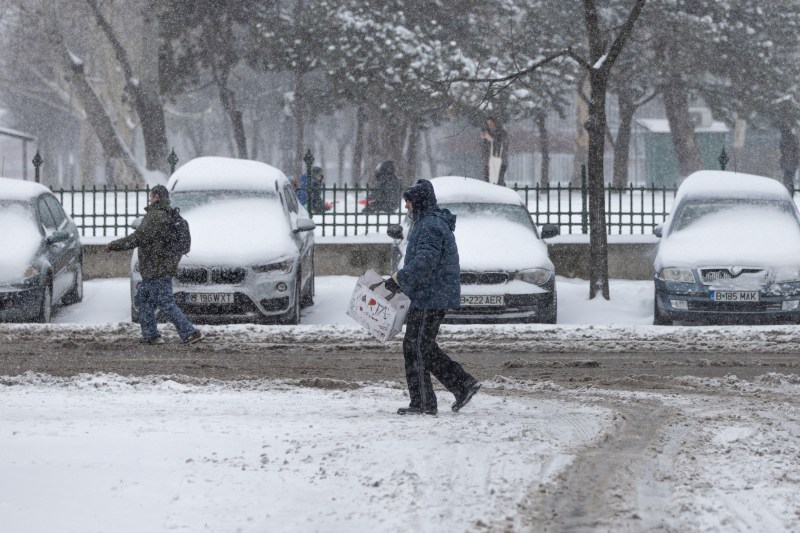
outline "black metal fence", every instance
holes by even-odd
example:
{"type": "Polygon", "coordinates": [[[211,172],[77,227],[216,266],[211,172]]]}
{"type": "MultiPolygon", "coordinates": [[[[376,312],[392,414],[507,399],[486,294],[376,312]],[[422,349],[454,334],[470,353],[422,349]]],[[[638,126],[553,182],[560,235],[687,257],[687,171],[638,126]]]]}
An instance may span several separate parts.
{"type": "MultiPolygon", "coordinates": [[[[144,215],[149,189],[94,187],[87,187],[53,190],[66,210],[85,237],[122,236],[131,232],[130,223],[136,218],[144,215]]],[[[369,188],[341,186],[322,187],[322,195],[326,208],[313,212],[312,216],[318,226],[317,236],[351,236],[384,233],[389,225],[400,223],[406,212],[400,204],[392,212],[371,212],[368,199],[372,196],[369,188]]],[[[651,234],[654,227],[663,222],[671,208],[676,188],[636,187],[632,185],[624,188],[607,187],[604,194],[608,234],[651,234]]],[[[559,225],[562,234],[588,233],[588,215],[589,205],[586,187],[562,185],[545,187],[532,186],[510,187],[519,193],[537,225],[548,223],[559,225]]]]}

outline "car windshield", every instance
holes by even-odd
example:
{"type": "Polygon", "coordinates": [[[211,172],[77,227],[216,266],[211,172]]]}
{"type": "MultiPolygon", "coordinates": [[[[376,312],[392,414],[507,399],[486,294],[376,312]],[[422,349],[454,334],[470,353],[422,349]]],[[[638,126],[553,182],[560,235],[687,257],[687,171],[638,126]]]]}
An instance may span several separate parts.
{"type": "Polygon", "coordinates": [[[506,220],[522,226],[535,232],[535,228],[533,224],[530,216],[526,209],[522,206],[508,204],[486,203],[451,203],[447,204],[440,204],[439,207],[450,210],[454,214],[463,219],[472,219],[484,217],[506,220]]]}
{"type": "Polygon", "coordinates": [[[179,207],[183,212],[200,206],[217,203],[229,200],[262,199],[277,200],[277,192],[272,192],[260,190],[215,190],[211,191],[189,191],[173,192],[170,196],[172,207],[179,207]]]}
{"type": "Polygon", "coordinates": [[[798,225],[793,206],[789,201],[729,199],[704,199],[700,200],[687,201],[676,214],[676,218],[672,225],[671,233],[678,232],[694,226],[721,223],[720,230],[730,225],[731,218],[757,225],[767,216],[772,220],[778,219],[793,226],[798,225]]]}

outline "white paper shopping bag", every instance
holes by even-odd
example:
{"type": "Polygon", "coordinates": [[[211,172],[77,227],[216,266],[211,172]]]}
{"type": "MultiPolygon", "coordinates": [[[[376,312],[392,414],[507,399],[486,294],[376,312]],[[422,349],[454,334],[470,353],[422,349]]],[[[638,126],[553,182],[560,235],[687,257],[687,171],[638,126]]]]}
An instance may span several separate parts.
{"type": "Polygon", "coordinates": [[[358,279],[351,298],[347,314],[368,330],[379,340],[384,343],[392,338],[401,330],[410,305],[410,299],[401,292],[393,293],[385,288],[382,277],[373,270],[369,270],[358,279]]]}

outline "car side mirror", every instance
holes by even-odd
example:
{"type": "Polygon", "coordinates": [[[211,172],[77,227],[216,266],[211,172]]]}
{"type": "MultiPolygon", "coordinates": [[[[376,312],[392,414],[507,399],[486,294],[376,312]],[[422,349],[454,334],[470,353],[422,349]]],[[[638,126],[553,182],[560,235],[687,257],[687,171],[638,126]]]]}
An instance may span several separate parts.
{"type": "Polygon", "coordinates": [[[390,225],[387,230],[387,235],[393,239],[400,240],[404,239],[404,234],[403,229],[401,225],[390,225]]]}
{"type": "Polygon", "coordinates": [[[544,224],[541,229],[541,239],[545,239],[554,237],[560,234],[560,229],[558,225],[552,224],[544,224]]]}
{"type": "Polygon", "coordinates": [[[663,233],[663,226],[660,224],[654,228],[653,233],[655,236],[661,238],[663,233]]]}
{"type": "Polygon", "coordinates": [[[316,225],[313,220],[305,218],[297,218],[297,227],[292,231],[296,234],[302,232],[311,231],[315,229],[316,225]]]}
{"type": "Polygon", "coordinates": [[[66,241],[70,239],[71,235],[70,231],[59,230],[61,231],[54,231],[47,239],[47,244],[53,244],[66,241]]]}
{"type": "Polygon", "coordinates": [[[143,219],[143,217],[139,217],[135,219],[128,225],[131,227],[131,228],[136,229],[140,226],[143,219]]]}

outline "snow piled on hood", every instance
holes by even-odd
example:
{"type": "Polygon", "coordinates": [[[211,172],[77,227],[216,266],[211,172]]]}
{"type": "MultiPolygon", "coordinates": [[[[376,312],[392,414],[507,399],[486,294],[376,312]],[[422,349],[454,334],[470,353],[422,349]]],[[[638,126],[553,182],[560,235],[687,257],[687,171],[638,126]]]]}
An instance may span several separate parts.
{"type": "Polygon", "coordinates": [[[460,263],[462,271],[484,271],[494,269],[506,271],[514,271],[522,269],[541,268],[553,269],[553,264],[548,258],[546,245],[538,239],[531,229],[500,218],[487,216],[475,216],[469,217],[459,216],[456,223],[455,234],[459,252],[460,263]]]}
{"type": "Polygon", "coordinates": [[[0,282],[20,280],[26,268],[30,266],[36,252],[41,244],[42,236],[30,214],[23,206],[9,206],[4,211],[0,211],[0,249],[3,253],[0,257],[0,282]]]}
{"type": "Polygon", "coordinates": [[[749,206],[743,205],[706,216],[691,225],[664,238],[659,248],[657,261],[666,266],[701,265],[778,266],[800,265],[798,254],[800,247],[800,228],[797,222],[791,215],[755,205],[749,206]]]}
{"type": "Polygon", "coordinates": [[[290,229],[278,199],[256,199],[228,200],[207,204],[182,212],[183,217],[189,222],[192,238],[191,251],[182,262],[182,266],[191,265],[247,266],[298,254],[297,247],[290,235],[290,229]]]}

